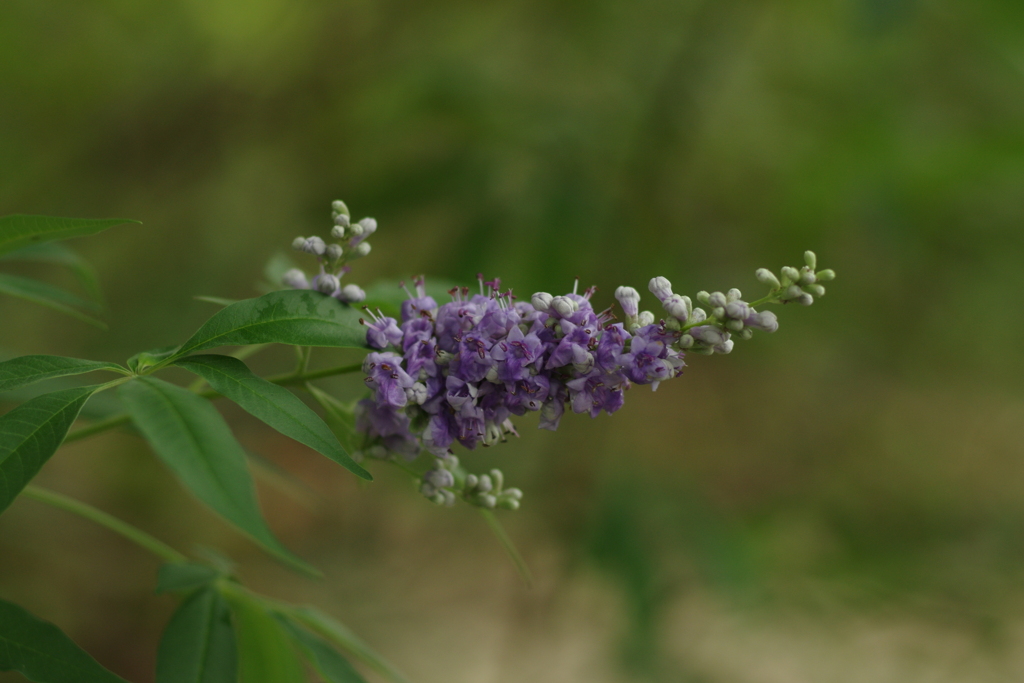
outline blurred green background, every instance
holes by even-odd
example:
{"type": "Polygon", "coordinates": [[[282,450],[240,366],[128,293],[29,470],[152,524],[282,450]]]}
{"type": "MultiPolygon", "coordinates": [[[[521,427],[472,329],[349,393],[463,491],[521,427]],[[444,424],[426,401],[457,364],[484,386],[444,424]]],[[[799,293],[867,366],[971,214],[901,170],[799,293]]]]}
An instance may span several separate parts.
{"type": "MultiPolygon", "coordinates": [[[[97,265],[108,300],[109,333],[13,299],[0,298],[0,345],[6,354],[47,353],[120,361],[140,350],[182,341],[216,308],[193,296],[252,297],[267,259],[297,236],[328,233],[332,198],[380,221],[372,256],[355,264],[353,283],[415,273],[470,282],[478,271],[500,276],[520,294],[567,291],[577,274],[609,304],[614,287],[664,275],[682,292],[737,286],[759,297],[754,268],[797,264],[807,247],[840,276],[816,306],[780,309],[781,331],[740,345],[729,357],[691,357],[685,376],[658,389],[633,388],[623,410],[611,418],[567,417],[554,435],[521,420],[521,440],[465,458],[476,470],[496,466],[527,493],[522,511],[501,515],[534,571],[537,586],[525,589],[474,509],[437,509],[382,465],[370,486],[224,405],[241,441],[294,474],[298,483],[260,488],[265,512],[287,544],[326,572],[322,583],[294,577],[192,501],[131,434],[109,434],[62,449],[38,481],[127,518],[183,550],[210,545],[232,556],[248,584],[278,598],[317,603],[354,628],[416,681],[675,681],[715,683],[1012,681],[1024,679],[1024,317],[1018,312],[1024,281],[1024,4],[1007,0],[874,0],[491,2],[254,0],[90,1],[5,0],[0,6],[0,212],[139,219],[144,222],[71,243],[97,265]]],[[[174,600],[152,594],[157,562],[100,528],[29,501],[18,501],[0,520],[0,594],[59,624],[103,663],[133,681],[151,681],[156,645],[174,600]]],[[[70,276],[38,265],[4,269],[73,286],[70,276]]],[[[289,369],[288,353],[270,353],[254,365],[267,372],[289,369]]],[[[324,384],[342,396],[356,393],[359,378],[324,384]]],[[[319,352],[313,363],[336,363],[342,352],[319,352]]]]}

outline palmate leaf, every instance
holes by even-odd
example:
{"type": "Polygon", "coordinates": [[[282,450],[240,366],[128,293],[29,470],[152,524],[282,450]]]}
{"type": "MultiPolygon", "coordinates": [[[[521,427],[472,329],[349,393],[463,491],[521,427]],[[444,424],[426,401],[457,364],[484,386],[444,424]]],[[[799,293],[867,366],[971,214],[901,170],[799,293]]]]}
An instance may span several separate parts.
{"type": "Polygon", "coordinates": [[[257,298],[244,300],[228,306],[214,315],[179,349],[174,358],[217,346],[279,343],[303,346],[366,348],[366,330],[359,322],[361,315],[359,311],[328,296],[309,290],[275,291],[257,298]]]}
{"type": "Polygon", "coordinates": [[[189,490],[210,507],[276,556],[306,573],[319,575],[314,569],[288,551],[272,534],[261,515],[252,478],[247,466],[244,452],[221,416],[209,401],[185,389],[151,377],[143,377],[129,382],[119,387],[119,395],[133,421],[157,454],[189,490]]]}
{"type": "Polygon", "coordinates": [[[35,617],[19,606],[0,599],[0,671],[18,671],[31,681],[38,683],[126,683],[123,679],[104,668],[78,646],[56,626],[35,617]]]}
{"type": "Polygon", "coordinates": [[[52,378],[77,375],[100,370],[111,370],[117,372],[126,372],[121,366],[112,363],[46,355],[31,355],[0,362],[0,393],[31,385],[37,382],[52,378]]]}
{"type": "Polygon", "coordinates": [[[216,589],[209,587],[194,592],[185,599],[172,617],[164,631],[158,651],[156,674],[156,683],[233,683],[237,680],[238,656],[234,632],[227,603],[216,589]]]}
{"type": "Polygon", "coordinates": [[[281,623],[261,604],[242,595],[230,595],[229,599],[234,617],[239,644],[240,674],[238,683],[305,683],[306,679],[302,662],[288,634],[281,623]]]}
{"type": "Polygon", "coordinates": [[[61,240],[94,234],[114,226],[127,223],[140,223],[136,221],[123,219],[86,219],[62,218],[32,215],[8,215],[0,218],[0,255],[37,243],[61,240]]]}
{"type": "Polygon", "coordinates": [[[100,307],[92,302],[85,300],[54,286],[34,280],[4,273],[0,273],[0,293],[24,299],[55,310],[102,329],[107,329],[106,324],[91,317],[79,311],[76,307],[96,310],[100,307]]]}
{"type": "Polygon", "coordinates": [[[0,417],[0,513],[2,513],[58,448],[89,397],[99,389],[99,385],[53,392],[39,396],[17,407],[0,417]]]}
{"type": "Polygon", "coordinates": [[[198,375],[207,381],[213,389],[236,403],[245,410],[283,434],[317,451],[341,465],[363,479],[372,480],[372,476],[347,454],[335,435],[319,416],[291,392],[253,374],[241,360],[224,355],[196,355],[177,360],[175,364],[198,375]]]}
{"type": "Polygon", "coordinates": [[[4,255],[0,260],[11,261],[24,261],[45,263],[65,266],[72,270],[90,297],[97,301],[102,301],[102,293],[100,289],[98,277],[94,267],[77,253],[61,243],[48,242],[36,244],[22,248],[4,255]]]}
{"type": "Polygon", "coordinates": [[[329,683],[366,683],[365,678],[360,675],[348,661],[324,640],[285,618],[278,618],[288,633],[320,675],[329,683]]]}

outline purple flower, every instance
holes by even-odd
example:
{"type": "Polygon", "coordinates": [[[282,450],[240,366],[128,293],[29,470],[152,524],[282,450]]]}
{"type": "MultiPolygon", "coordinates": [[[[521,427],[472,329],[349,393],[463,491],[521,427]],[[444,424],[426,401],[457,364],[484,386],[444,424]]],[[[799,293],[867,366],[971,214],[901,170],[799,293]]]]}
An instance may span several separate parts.
{"type": "Polygon", "coordinates": [[[629,379],[639,384],[652,384],[668,379],[673,375],[674,369],[673,364],[667,360],[668,348],[663,342],[656,339],[649,339],[645,332],[658,326],[650,325],[638,331],[630,341],[630,352],[619,355],[618,362],[629,379]]]}
{"type": "Polygon", "coordinates": [[[435,300],[431,297],[426,295],[425,282],[423,278],[419,277],[414,280],[414,285],[416,293],[415,297],[409,292],[410,298],[402,302],[401,307],[401,312],[402,320],[406,322],[414,320],[424,316],[431,317],[436,313],[438,306],[435,300]]]}
{"type": "Polygon", "coordinates": [[[388,406],[378,406],[373,400],[363,399],[356,405],[355,414],[355,425],[357,430],[375,436],[407,435],[410,422],[410,418],[402,411],[398,411],[388,406]]]}
{"type": "Polygon", "coordinates": [[[364,319],[360,319],[361,323],[367,326],[367,344],[377,349],[384,349],[390,344],[399,346],[403,340],[403,333],[394,318],[384,316],[378,309],[377,315],[364,306],[365,311],[372,317],[373,323],[366,323],[364,319]]]}
{"type": "Polygon", "coordinates": [[[624,390],[630,383],[624,376],[617,374],[610,374],[594,375],[568,381],[566,385],[569,390],[572,408],[575,413],[589,413],[591,417],[595,417],[603,410],[612,414],[624,404],[624,390]]]}
{"type": "Polygon", "coordinates": [[[530,374],[529,366],[534,365],[539,361],[545,347],[534,332],[525,336],[518,325],[513,327],[505,339],[495,343],[490,352],[491,358],[497,361],[496,368],[496,374],[498,379],[503,382],[515,382],[526,378],[530,374]]]}
{"type": "Polygon", "coordinates": [[[388,406],[399,408],[406,406],[408,402],[405,390],[412,387],[414,381],[401,366],[402,357],[397,354],[389,352],[382,353],[370,352],[363,363],[363,370],[366,375],[365,382],[368,387],[375,390],[376,402],[379,407],[388,406]]]}

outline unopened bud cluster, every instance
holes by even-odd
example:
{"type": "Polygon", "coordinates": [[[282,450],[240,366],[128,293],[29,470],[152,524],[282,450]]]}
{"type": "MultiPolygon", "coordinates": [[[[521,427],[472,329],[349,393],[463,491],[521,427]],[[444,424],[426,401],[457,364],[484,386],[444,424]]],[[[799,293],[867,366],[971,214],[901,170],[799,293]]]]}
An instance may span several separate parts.
{"type": "Polygon", "coordinates": [[[439,505],[452,506],[458,498],[478,507],[488,509],[501,508],[511,510],[518,510],[523,494],[519,488],[504,488],[504,476],[500,469],[491,469],[486,475],[467,474],[459,467],[459,459],[452,454],[445,457],[435,459],[433,467],[422,475],[419,487],[420,492],[431,501],[439,505]]]}
{"type": "Polygon", "coordinates": [[[337,200],[332,203],[333,226],[329,237],[338,241],[329,244],[320,236],[296,237],[292,243],[293,250],[316,256],[319,266],[319,273],[309,279],[303,270],[295,268],[286,272],[282,279],[282,285],[295,289],[312,289],[334,297],[346,303],[356,303],[364,300],[367,294],[356,284],[342,285],[340,280],[350,269],[347,263],[370,253],[371,244],[365,240],[377,230],[377,221],[372,218],[364,218],[355,223],[351,220],[349,210],[343,201],[337,200]]]}

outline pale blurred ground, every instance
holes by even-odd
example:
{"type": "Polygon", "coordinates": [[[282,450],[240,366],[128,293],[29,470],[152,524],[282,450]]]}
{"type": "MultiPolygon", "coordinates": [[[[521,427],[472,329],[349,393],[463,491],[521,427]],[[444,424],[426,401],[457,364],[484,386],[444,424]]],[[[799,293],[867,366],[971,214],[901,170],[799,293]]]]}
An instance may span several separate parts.
{"type": "MultiPolygon", "coordinates": [[[[608,302],[614,287],[665,274],[681,290],[755,288],[754,268],[798,263],[802,249],[813,248],[840,276],[818,306],[780,311],[781,329],[721,358],[692,358],[686,375],[653,393],[636,387],[612,418],[568,417],[555,435],[523,423],[519,441],[466,458],[478,470],[498,466],[526,492],[523,511],[501,516],[533,569],[538,585],[527,591],[474,510],[438,510],[415,494],[402,474],[384,471],[370,487],[233,410],[225,410],[242,442],[293,472],[314,491],[298,497],[263,487],[266,516],[288,545],[326,572],[322,583],[293,576],[192,502],[131,434],[112,434],[67,447],[45,467],[39,482],[117,513],[182,549],[216,546],[236,560],[247,583],[275,597],[316,603],[350,625],[419,683],[439,681],[933,682],[1016,681],[1024,678],[1024,392],[1024,317],[1017,313],[1024,286],[1024,5],[1018,2],[895,0],[641,3],[196,1],[83,3],[10,0],[0,4],[0,212],[135,218],[145,223],[73,243],[98,267],[109,302],[107,334],[21,302],[0,298],[0,347],[10,354],[37,352],[115,360],[186,338],[214,309],[193,295],[251,296],[266,260],[298,234],[326,233],[331,198],[381,222],[372,253],[351,275],[355,282],[420,273],[470,282],[478,271],[500,276],[518,292],[567,290],[577,274],[608,302]]],[[[153,595],[156,562],[101,529],[30,501],[20,501],[0,518],[0,594],[59,624],[107,665],[134,682],[150,681],[157,641],[174,601],[153,595]]],[[[283,352],[253,363],[267,373],[288,368],[283,352]]],[[[72,285],[59,271],[21,266],[17,271],[72,285]]],[[[315,359],[324,366],[345,356],[325,351],[315,359]]],[[[338,396],[353,395],[353,382],[337,382],[338,396]]]]}

